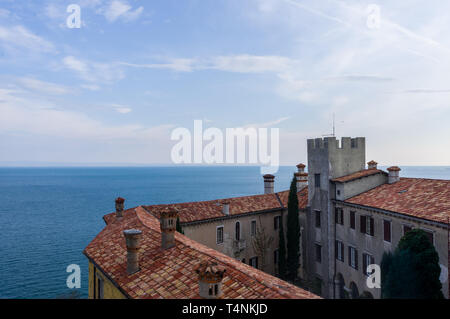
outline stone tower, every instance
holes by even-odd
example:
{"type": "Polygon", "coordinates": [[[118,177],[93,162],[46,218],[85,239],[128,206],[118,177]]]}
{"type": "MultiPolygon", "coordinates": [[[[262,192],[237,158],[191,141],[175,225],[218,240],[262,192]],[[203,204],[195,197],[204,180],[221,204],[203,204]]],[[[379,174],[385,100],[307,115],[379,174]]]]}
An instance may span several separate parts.
{"type": "Polygon", "coordinates": [[[306,269],[308,280],[315,286],[320,288],[322,296],[326,298],[334,298],[334,291],[335,253],[334,255],[335,239],[334,206],[332,201],[335,197],[334,185],[329,180],[354,173],[365,169],[365,138],[361,137],[355,138],[343,137],[340,143],[334,136],[324,138],[308,139],[307,143],[308,169],[308,200],[307,223],[307,259],[306,269]],[[320,253],[322,261],[318,262],[316,256],[320,253]]]}

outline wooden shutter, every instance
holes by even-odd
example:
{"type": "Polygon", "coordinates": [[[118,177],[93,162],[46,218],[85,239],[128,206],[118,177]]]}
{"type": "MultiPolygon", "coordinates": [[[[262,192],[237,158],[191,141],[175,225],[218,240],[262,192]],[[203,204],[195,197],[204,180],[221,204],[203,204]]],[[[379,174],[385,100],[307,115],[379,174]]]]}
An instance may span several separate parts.
{"type": "Polygon", "coordinates": [[[366,233],[366,216],[361,216],[360,219],[360,229],[361,233],[366,233]]]}
{"type": "Polygon", "coordinates": [[[340,211],[340,220],[342,225],[344,225],[344,212],[342,208],[340,211]]]}
{"type": "Polygon", "coordinates": [[[363,270],[362,268],[363,274],[366,274],[366,270],[368,265],[367,264],[367,254],[364,254],[362,255],[363,259],[363,270]]]}
{"type": "Polygon", "coordinates": [[[351,266],[351,248],[349,245],[348,250],[348,258],[349,266],[351,266]]]}
{"type": "Polygon", "coordinates": [[[354,252],[355,250],[355,269],[358,270],[358,252],[355,248],[354,252]]]}
{"type": "Polygon", "coordinates": [[[388,221],[384,220],[384,240],[388,242],[391,242],[391,226],[390,221],[388,221]]]}
{"type": "Polygon", "coordinates": [[[373,236],[374,236],[374,218],[370,217],[369,221],[370,223],[370,235],[373,236]]]}

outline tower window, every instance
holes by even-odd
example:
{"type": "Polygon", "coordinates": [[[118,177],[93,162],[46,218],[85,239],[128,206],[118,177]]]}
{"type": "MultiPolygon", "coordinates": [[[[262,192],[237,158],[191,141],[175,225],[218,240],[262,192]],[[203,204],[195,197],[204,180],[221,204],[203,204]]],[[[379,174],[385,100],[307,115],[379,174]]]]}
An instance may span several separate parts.
{"type": "Polygon", "coordinates": [[[315,211],[315,226],[316,228],[320,228],[321,226],[321,212],[319,211],[315,211]]]}
{"type": "Polygon", "coordinates": [[[320,174],[314,174],[315,182],[315,187],[318,188],[320,187],[320,174]]]}

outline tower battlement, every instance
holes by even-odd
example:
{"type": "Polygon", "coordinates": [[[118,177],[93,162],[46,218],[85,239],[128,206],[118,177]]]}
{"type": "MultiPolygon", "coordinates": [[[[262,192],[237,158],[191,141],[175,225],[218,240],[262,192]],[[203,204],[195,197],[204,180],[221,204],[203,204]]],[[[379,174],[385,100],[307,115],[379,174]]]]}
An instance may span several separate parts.
{"type": "Polygon", "coordinates": [[[342,137],[340,141],[335,137],[327,137],[323,138],[307,139],[307,145],[308,151],[316,149],[340,150],[345,150],[362,148],[365,149],[365,137],[358,137],[354,138],[348,137],[342,137]]]}

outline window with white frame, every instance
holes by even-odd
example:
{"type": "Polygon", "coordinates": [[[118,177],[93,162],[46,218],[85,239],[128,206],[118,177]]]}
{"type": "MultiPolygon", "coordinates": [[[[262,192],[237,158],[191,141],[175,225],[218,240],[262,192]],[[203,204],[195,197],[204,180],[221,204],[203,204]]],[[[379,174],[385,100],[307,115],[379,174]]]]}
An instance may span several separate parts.
{"type": "Polygon", "coordinates": [[[370,265],[375,263],[374,257],[372,255],[365,253],[363,255],[363,273],[367,276],[369,276],[371,274],[367,272],[367,267],[370,265]]]}
{"type": "Polygon", "coordinates": [[[344,261],[344,245],[342,241],[336,240],[335,252],[336,258],[337,260],[344,261]]]}
{"type": "Polygon", "coordinates": [[[349,246],[349,266],[350,266],[355,269],[358,269],[358,254],[356,248],[349,246]]]}
{"type": "Polygon", "coordinates": [[[217,226],[216,233],[216,243],[218,244],[222,244],[223,242],[223,237],[224,239],[223,234],[224,228],[223,226],[219,226],[218,228],[217,226]]]}

